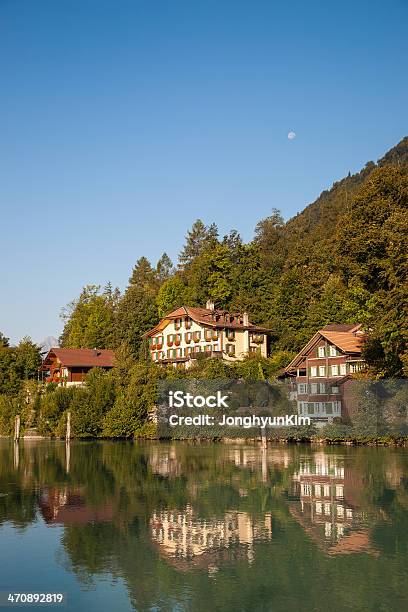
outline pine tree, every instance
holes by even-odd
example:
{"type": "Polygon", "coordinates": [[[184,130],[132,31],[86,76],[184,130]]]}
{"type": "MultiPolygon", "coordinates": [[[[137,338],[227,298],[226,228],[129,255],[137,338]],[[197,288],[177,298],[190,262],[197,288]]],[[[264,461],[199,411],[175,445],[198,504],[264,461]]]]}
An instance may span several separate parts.
{"type": "Polygon", "coordinates": [[[218,231],[217,227],[214,223],[207,227],[203,224],[202,220],[198,219],[194,223],[192,227],[188,232],[186,238],[186,242],[179,256],[179,263],[181,268],[187,268],[194,260],[197,257],[202,253],[207,246],[217,243],[218,235],[218,231]]]}

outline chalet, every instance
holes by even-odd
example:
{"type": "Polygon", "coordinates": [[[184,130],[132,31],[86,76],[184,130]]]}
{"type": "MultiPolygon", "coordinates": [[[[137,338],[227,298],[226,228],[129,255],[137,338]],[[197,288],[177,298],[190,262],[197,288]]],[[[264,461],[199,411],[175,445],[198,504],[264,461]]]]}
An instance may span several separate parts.
{"type": "Polygon", "coordinates": [[[52,348],[45,357],[39,370],[46,374],[45,382],[54,382],[64,386],[71,386],[83,384],[86,375],[93,367],[100,367],[104,369],[109,369],[113,367],[114,363],[114,353],[112,350],[100,349],[78,349],[52,348]]]}
{"type": "Polygon", "coordinates": [[[213,303],[208,301],[205,308],[183,306],[169,313],[152,329],[143,336],[149,340],[150,351],[153,361],[164,364],[187,364],[200,355],[216,357],[231,361],[241,360],[250,353],[258,353],[267,357],[267,338],[270,330],[255,325],[250,322],[247,313],[231,313],[215,308],[213,303]]]}
{"type": "Polygon", "coordinates": [[[347,418],[348,413],[347,406],[346,381],[354,374],[363,369],[365,364],[362,355],[362,348],[365,341],[365,335],[361,328],[361,324],[330,324],[318,331],[285,369],[285,375],[292,378],[294,393],[292,397],[297,400],[299,414],[310,417],[316,424],[324,424],[328,422],[332,422],[335,417],[347,418]]]}

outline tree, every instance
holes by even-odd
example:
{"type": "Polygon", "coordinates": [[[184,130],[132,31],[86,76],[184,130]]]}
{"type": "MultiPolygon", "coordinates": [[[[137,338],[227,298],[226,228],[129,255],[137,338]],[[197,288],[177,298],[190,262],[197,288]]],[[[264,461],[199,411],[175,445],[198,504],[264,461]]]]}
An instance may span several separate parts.
{"type": "Polygon", "coordinates": [[[173,264],[169,256],[164,252],[157,264],[156,269],[156,274],[158,279],[160,283],[162,283],[171,277],[174,271],[173,264]]]}
{"type": "Polygon", "coordinates": [[[7,338],[1,331],[0,334],[0,347],[8,347],[9,345],[9,338],[7,338]]]}
{"type": "Polygon", "coordinates": [[[183,305],[187,294],[187,288],[180,275],[178,274],[165,281],[160,288],[157,298],[158,316],[163,317],[174,309],[183,305]]]}
{"type": "Polygon", "coordinates": [[[149,291],[137,284],[131,284],[127,289],[118,307],[115,322],[115,338],[116,346],[124,342],[128,344],[132,351],[134,356],[137,356],[142,339],[142,335],[157,324],[159,319],[155,296],[149,291]]]}
{"type": "Polygon", "coordinates": [[[110,283],[103,291],[99,285],[88,285],[84,287],[78,299],[67,305],[61,313],[61,317],[64,322],[64,328],[60,340],[60,345],[65,348],[113,348],[114,343],[113,326],[115,315],[118,305],[119,293],[116,288],[113,292],[110,283]]]}
{"type": "Polygon", "coordinates": [[[363,314],[365,327],[369,332],[369,341],[365,349],[366,358],[379,374],[385,376],[401,376],[406,372],[405,367],[408,351],[408,329],[406,323],[408,319],[408,261],[406,246],[408,242],[408,164],[396,166],[385,166],[375,169],[353,200],[351,210],[346,213],[339,223],[336,238],[337,263],[348,285],[358,284],[366,296],[365,308],[363,314]]]}
{"type": "Polygon", "coordinates": [[[217,226],[213,223],[207,228],[200,218],[194,222],[192,228],[188,232],[186,238],[186,242],[179,256],[179,263],[181,268],[187,268],[204,250],[207,246],[217,244],[218,232],[217,226]]]}
{"type": "Polygon", "coordinates": [[[143,256],[138,259],[133,269],[129,282],[129,286],[135,286],[148,292],[154,293],[157,289],[158,282],[156,270],[152,266],[148,259],[143,256]]]}
{"type": "Polygon", "coordinates": [[[19,343],[15,350],[15,364],[18,371],[18,375],[21,380],[36,379],[38,374],[38,370],[42,362],[41,353],[41,348],[36,344],[30,338],[26,336],[19,343]]]}

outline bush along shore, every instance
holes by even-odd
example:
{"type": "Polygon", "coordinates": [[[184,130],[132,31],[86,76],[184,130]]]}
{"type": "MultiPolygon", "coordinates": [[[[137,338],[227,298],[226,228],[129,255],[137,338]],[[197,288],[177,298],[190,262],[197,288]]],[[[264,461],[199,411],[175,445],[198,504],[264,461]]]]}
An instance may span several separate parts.
{"type": "MultiPolygon", "coordinates": [[[[231,365],[216,359],[203,359],[188,371],[158,366],[149,361],[135,361],[129,352],[124,349],[119,351],[116,365],[110,372],[95,368],[89,372],[83,386],[77,387],[58,386],[54,383],[40,384],[35,381],[26,381],[17,394],[0,394],[0,436],[10,436],[14,435],[15,417],[20,415],[21,437],[35,430],[36,435],[46,437],[65,438],[68,412],[71,420],[71,437],[76,438],[110,438],[125,439],[148,438],[155,439],[162,438],[187,439],[195,441],[262,441],[260,429],[245,430],[239,429],[205,431],[188,428],[177,428],[170,432],[162,430],[151,417],[156,408],[159,382],[180,382],[180,379],[227,380],[252,382],[273,380],[274,375],[281,369],[281,360],[253,356],[231,365]]],[[[269,428],[265,430],[266,440],[271,442],[290,443],[307,442],[333,444],[376,444],[406,446],[408,441],[408,431],[406,427],[406,408],[408,401],[406,386],[401,386],[398,393],[384,406],[362,397],[357,401],[352,423],[344,424],[339,421],[318,428],[314,425],[269,428]]],[[[287,402],[281,409],[285,412],[289,411],[287,402]]]]}

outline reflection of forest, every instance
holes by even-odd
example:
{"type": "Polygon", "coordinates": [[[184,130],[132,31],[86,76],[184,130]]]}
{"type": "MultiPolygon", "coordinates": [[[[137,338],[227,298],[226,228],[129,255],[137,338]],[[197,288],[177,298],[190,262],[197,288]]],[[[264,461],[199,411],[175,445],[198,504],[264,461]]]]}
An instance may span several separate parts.
{"type": "Polygon", "coordinates": [[[44,529],[54,524],[61,525],[61,564],[87,582],[96,576],[108,573],[124,579],[135,607],[140,610],[151,609],[160,597],[179,600],[181,589],[195,592],[193,609],[218,609],[219,600],[209,601],[209,584],[215,571],[219,591],[231,605],[224,609],[249,609],[256,588],[267,598],[285,594],[290,587],[287,580],[295,581],[307,609],[321,609],[331,601],[320,584],[325,576],[339,597],[346,583],[366,601],[381,605],[377,585],[387,583],[395,597],[408,597],[405,575],[408,559],[408,455],[405,449],[359,448],[314,448],[303,445],[261,448],[253,446],[220,444],[73,442],[69,449],[62,443],[46,441],[22,443],[16,449],[10,441],[0,440],[0,526],[6,522],[22,532],[32,525],[44,529]],[[247,607],[243,608],[235,591],[238,580],[241,599],[248,596],[247,607]],[[328,575],[330,561],[340,571],[328,575]]]}

